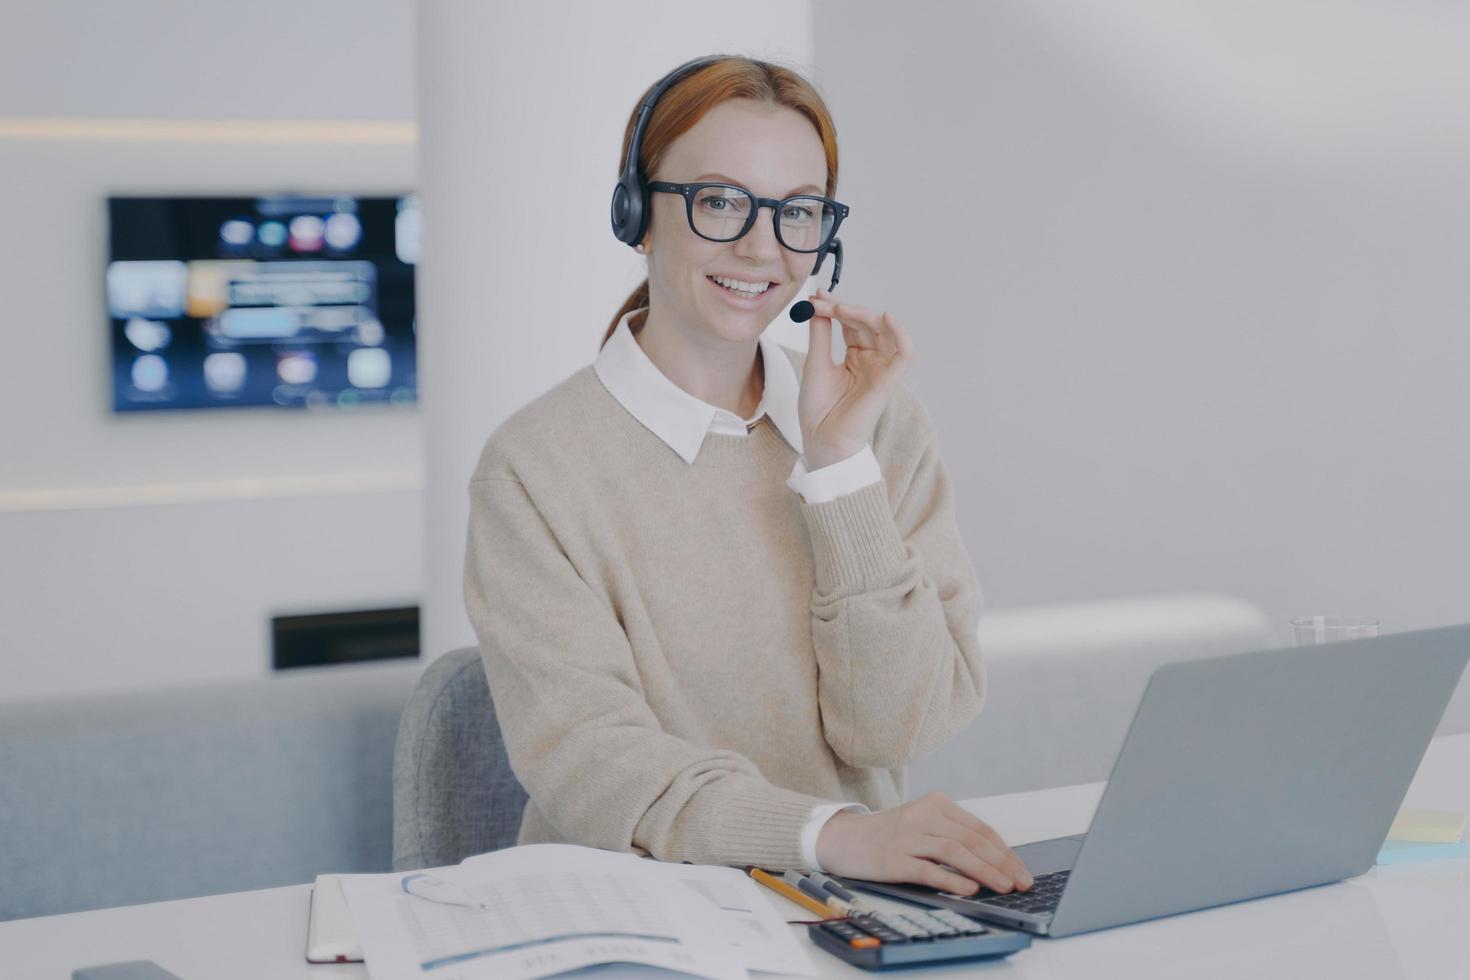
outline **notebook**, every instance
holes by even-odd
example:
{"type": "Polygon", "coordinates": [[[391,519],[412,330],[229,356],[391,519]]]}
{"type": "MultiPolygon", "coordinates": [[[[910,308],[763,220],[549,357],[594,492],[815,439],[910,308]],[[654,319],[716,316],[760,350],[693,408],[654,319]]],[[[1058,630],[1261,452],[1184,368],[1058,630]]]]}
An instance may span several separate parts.
{"type": "Polygon", "coordinates": [[[1466,814],[1457,812],[1432,810],[1406,807],[1400,810],[1388,833],[1388,840],[1393,841],[1456,843],[1461,841],[1466,827],[1466,814]]]}

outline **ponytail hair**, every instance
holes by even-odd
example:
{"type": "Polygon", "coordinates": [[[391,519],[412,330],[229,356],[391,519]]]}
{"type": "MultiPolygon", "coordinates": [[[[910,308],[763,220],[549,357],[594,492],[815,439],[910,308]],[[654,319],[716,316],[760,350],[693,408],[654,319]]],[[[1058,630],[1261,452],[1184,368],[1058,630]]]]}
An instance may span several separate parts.
{"type": "Polygon", "coordinates": [[[621,319],[631,311],[641,309],[645,309],[643,314],[630,320],[630,329],[636,331],[642,327],[642,322],[646,317],[646,310],[650,302],[649,280],[645,277],[624,302],[614,317],[603,338],[599,349],[610,339],[621,319]]]}
{"type": "MultiPolygon", "coordinates": [[[[657,170],[671,143],[698,123],[704,115],[719,103],[740,97],[796,110],[811,122],[823,144],[827,165],[826,196],[834,196],[838,172],[838,156],[835,126],[823,99],[807,79],[789,68],[742,56],[728,56],[713,62],[680,79],[662,95],[652,111],[640,145],[639,172],[646,179],[657,170]]],[[[630,312],[650,306],[649,282],[646,277],[624,302],[608,326],[598,350],[611,338],[622,318],[630,312]]],[[[640,96],[627,123],[618,168],[620,174],[626,164],[639,109],[658,82],[654,83],[640,96]]],[[[646,313],[629,322],[634,330],[641,328],[646,313]]]]}

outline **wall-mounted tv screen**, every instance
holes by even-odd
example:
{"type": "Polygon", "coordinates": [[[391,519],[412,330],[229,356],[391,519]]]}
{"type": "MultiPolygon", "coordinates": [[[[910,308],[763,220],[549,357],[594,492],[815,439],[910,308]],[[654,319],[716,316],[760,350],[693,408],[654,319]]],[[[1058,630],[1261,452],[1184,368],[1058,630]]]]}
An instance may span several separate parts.
{"type": "Polygon", "coordinates": [[[419,250],[419,207],[412,193],[397,196],[109,197],[108,204],[110,250],[105,282],[111,337],[114,412],[250,406],[350,408],[369,403],[403,404],[416,402],[414,271],[419,250]]]}

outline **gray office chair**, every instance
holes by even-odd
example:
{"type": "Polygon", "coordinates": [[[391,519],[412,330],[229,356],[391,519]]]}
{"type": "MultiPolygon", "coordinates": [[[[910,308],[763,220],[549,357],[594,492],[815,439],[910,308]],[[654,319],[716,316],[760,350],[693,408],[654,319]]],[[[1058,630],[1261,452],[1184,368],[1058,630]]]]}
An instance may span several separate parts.
{"type": "Polygon", "coordinates": [[[393,870],[398,871],[455,864],[467,856],[515,845],[527,795],[510,768],[478,648],[470,647],[448,653],[432,663],[416,683],[400,719],[393,766],[393,870]]]}

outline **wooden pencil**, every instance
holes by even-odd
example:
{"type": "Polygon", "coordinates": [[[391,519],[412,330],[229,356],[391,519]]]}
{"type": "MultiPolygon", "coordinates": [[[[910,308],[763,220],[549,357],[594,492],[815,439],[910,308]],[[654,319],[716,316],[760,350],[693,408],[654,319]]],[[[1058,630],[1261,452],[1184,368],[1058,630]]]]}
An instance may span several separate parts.
{"type": "Polygon", "coordinates": [[[834,914],[834,910],[823,904],[818,902],[779,879],[759,868],[752,867],[749,872],[756,881],[824,919],[840,918],[834,914]]]}

